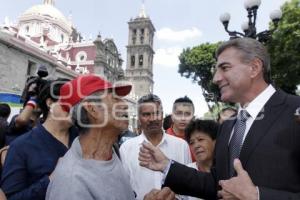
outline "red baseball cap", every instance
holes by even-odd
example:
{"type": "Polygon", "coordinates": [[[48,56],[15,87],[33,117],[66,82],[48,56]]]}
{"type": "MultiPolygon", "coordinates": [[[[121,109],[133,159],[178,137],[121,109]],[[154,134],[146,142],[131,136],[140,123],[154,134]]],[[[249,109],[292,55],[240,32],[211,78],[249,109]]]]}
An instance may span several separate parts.
{"type": "Polygon", "coordinates": [[[120,85],[118,86],[111,83],[95,75],[81,75],[70,81],[64,84],[60,89],[60,96],[59,101],[63,109],[67,112],[69,112],[72,106],[76,105],[79,102],[86,97],[98,91],[104,91],[110,89],[112,89],[113,93],[117,95],[118,96],[125,96],[129,94],[131,90],[132,86],[127,84],[128,85],[120,85]]]}

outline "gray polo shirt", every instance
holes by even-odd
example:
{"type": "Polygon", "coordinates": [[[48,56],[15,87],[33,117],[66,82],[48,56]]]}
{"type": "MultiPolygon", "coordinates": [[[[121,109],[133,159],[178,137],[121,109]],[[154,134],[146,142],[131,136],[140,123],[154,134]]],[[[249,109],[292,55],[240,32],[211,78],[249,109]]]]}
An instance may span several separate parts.
{"type": "Polygon", "coordinates": [[[128,200],[135,199],[133,190],[130,185],[128,176],[124,170],[120,161],[115,152],[114,152],[111,160],[107,161],[102,161],[82,158],[82,150],[78,138],[76,138],[69,150],[62,159],[60,159],[54,172],[53,177],[47,189],[46,200],[65,200],[69,199],[76,200],[128,200]]]}

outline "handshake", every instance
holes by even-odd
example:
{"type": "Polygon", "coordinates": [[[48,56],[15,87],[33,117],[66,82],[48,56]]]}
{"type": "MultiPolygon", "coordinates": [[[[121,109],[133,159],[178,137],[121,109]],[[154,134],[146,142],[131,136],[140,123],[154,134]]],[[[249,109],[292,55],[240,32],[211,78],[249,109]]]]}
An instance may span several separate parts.
{"type": "Polygon", "coordinates": [[[160,190],[154,189],[149,192],[149,193],[145,195],[144,200],[173,200],[177,199],[175,197],[175,193],[170,189],[171,188],[165,187],[160,190]]]}
{"type": "MultiPolygon", "coordinates": [[[[241,163],[239,159],[234,159],[234,168],[237,174],[238,175],[227,180],[219,180],[218,183],[222,190],[216,191],[218,198],[225,200],[257,200],[259,196],[259,192],[258,188],[253,183],[248,173],[243,168],[241,163]]],[[[172,164],[171,160],[166,157],[159,148],[156,147],[151,144],[144,142],[140,150],[139,154],[139,158],[140,165],[149,169],[162,172],[167,175],[169,169],[172,164]]],[[[156,200],[165,199],[170,200],[176,199],[174,192],[166,187],[161,190],[153,190],[144,197],[144,200],[156,200]]],[[[182,182],[177,184],[193,184],[191,183],[186,183],[182,182]]],[[[204,179],[200,181],[205,181],[204,179]]]]}

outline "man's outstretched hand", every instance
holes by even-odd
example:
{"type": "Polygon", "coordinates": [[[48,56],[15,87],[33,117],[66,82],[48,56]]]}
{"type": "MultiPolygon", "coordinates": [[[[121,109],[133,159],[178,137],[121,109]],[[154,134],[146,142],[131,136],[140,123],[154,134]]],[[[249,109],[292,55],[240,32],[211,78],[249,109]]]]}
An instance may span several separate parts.
{"type": "Polygon", "coordinates": [[[144,200],[175,200],[175,193],[167,187],[164,187],[164,188],[160,190],[154,189],[150,191],[150,192],[145,195],[144,200]]]}
{"type": "Polygon", "coordinates": [[[143,142],[141,147],[140,150],[138,160],[139,158],[140,164],[140,165],[147,168],[155,171],[159,171],[163,172],[163,171],[168,165],[170,161],[163,153],[158,147],[156,147],[149,143],[143,142]]]}

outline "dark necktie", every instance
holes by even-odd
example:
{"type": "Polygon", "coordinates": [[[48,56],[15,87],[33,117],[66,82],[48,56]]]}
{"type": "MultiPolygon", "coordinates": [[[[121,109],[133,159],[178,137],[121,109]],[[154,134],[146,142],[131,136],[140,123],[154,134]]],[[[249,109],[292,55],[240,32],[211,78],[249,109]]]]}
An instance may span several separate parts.
{"type": "Polygon", "coordinates": [[[245,133],[246,126],[246,122],[247,120],[250,116],[246,110],[241,110],[237,116],[237,118],[236,122],[234,126],[234,131],[229,144],[229,154],[230,158],[229,162],[230,177],[232,177],[235,175],[235,171],[233,166],[233,162],[235,158],[239,158],[239,157],[243,142],[243,138],[245,133]]]}

